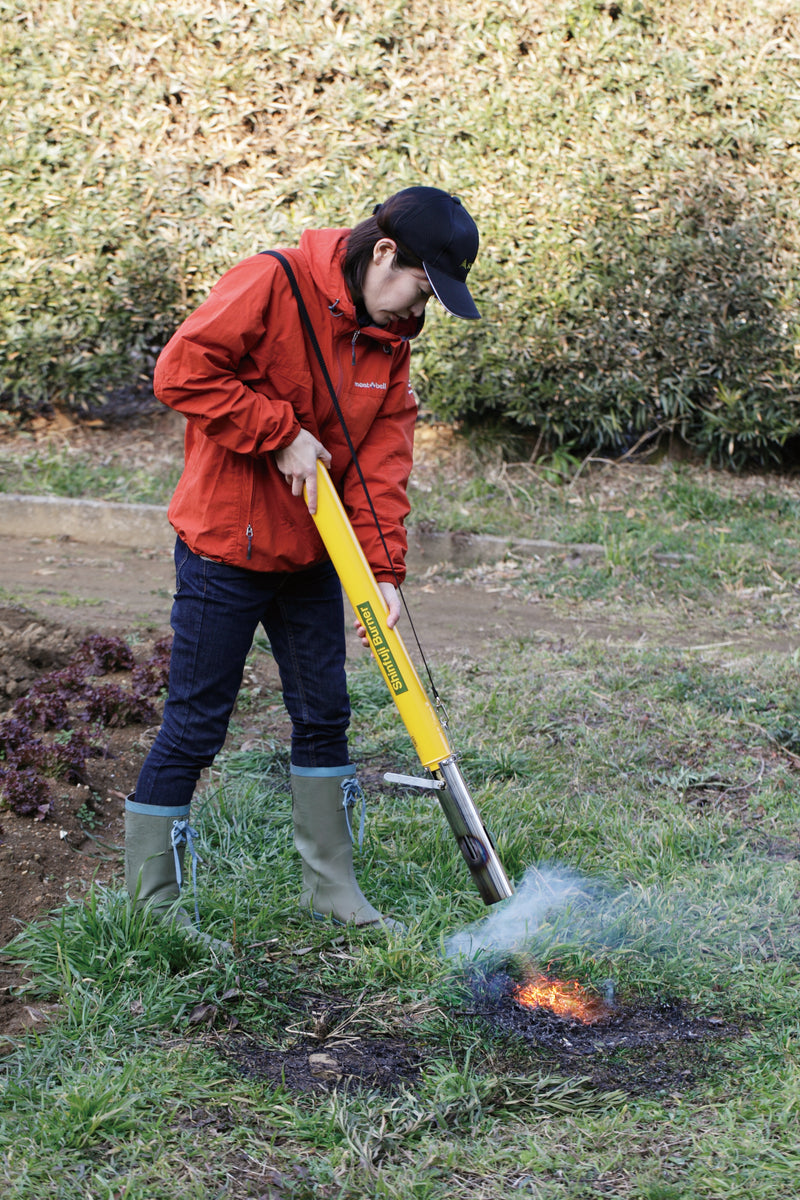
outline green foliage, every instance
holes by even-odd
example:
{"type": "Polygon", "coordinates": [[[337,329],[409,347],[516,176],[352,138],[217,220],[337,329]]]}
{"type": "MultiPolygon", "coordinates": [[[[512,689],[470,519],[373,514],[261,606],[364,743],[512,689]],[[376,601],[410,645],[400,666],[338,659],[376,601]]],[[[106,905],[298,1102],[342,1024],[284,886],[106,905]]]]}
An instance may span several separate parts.
{"type": "Polygon", "coordinates": [[[774,458],[798,430],[799,317],[795,287],[800,186],[793,155],[798,133],[793,47],[799,17],[779,0],[738,9],[728,3],[561,0],[554,4],[426,2],[368,5],[324,1],[236,0],[222,7],[186,0],[177,12],[152,0],[106,0],[80,7],[67,0],[0,0],[0,163],[3,225],[0,394],[12,409],[53,402],[77,408],[146,388],[154,357],[171,331],[227,266],[265,246],[292,243],[308,225],[354,223],[395,188],[422,181],[460,192],[480,223],[483,247],[472,280],[485,320],[470,326],[434,312],[414,357],[415,380],[426,404],[441,417],[469,422],[494,418],[538,431],[546,448],[619,450],[669,428],[717,461],[736,464],[774,458]]]}
{"type": "Polygon", "coordinates": [[[788,277],[781,281],[775,265],[781,254],[762,219],[748,215],[755,202],[727,181],[701,176],[690,180],[680,175],[669,178],[662,194],[656,194],[657,183],[636,197],[614,180],[605,185],[593,224],[584,234],[580,259],[566,299],[551,315],[531,350],[523,386],[499,411],[518,423],[535,425],[553,440],[583,447],[622,450],[658,429],[675,431],[720,463],[765,459],[798,431],[797,364],[785,327],[794,299],[788,277]]]}
{"type": "Polygon", "coordinates": [[[24,448],[24,443],[15,442],[12,458],[0,457],[0,493],[7,492],[40,495],[59,495],[74,498],[98,498],[120,502],[166,504],[177,482],[181,467],[173,458],[151,456],[132,469],[126,461],[124,451],[112,451],[101,465],[86,456],[83,448],[65,446],[24,448]]]}

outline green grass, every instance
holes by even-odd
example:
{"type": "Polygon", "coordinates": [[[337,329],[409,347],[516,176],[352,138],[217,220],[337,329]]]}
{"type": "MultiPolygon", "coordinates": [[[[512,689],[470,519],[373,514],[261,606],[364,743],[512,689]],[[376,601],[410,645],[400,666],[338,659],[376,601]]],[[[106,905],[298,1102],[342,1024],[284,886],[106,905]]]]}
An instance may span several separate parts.
{"type": "MultiPolygon", "coordinates": [[[[793,1196],[799,1163],[796,1145],[800,963],[796,898],[800,880],[800,799],[792,730],[798,697],[794,656],[757,654],[733,661],[708,652],[585,642],[571,646],[534,634],[514,644],[499,645],[468,667],[445,663],[437,672],[473,796],[521,893],[505,908],[483,909],[435,801],[379,788],[374,791],[359,875],[371,898],[408,923],[406,937],[351,933],[308,922],[295,908],[300,876],[292,850],[285,747],[229,751],[220,757],[195,812],[203,843],[199,900],[208,931],[235,939],[236,957],[221,962],[133,913],[120,893],[100,891],[21,933],[7,953],[25,965],[30,1004],[55,1003],[54,1017],[3,1059],[4,1094],[0,1109],[0,1172],[5,1196],[26,1200],[47,1196],[160,1198],[253,1195],[265,1171],[284,1196],[439,1198],[518,1194],[557,1200],[609,1194],[646,1200],[683,1196],[753,1200],[793,1196]],[[598,988],[609,978],[628,1002],[679,998],[695,1013],[737,1023],[739,1035],[693,1052],[690,1082],[651,1092],[602,1091],[563,1074],[544,1052],[524,1052],[469,1015],[465,969],[456,942],[467,935],[473,951],[490,937],[493,955],[552,964],[598,988]],[[308,996],[349,1001],[352,1037],[400,1037],[423,1054],[422,1075],[390,1096],[359,1089],[312,1098],[241,1074],[222,1050],[231,1018],[266,1047],[288,1050],[300,1032],[312,1028],[308,996]],[[192,1022],[199,1005],[216,1005],[216,1033],[192,1022]]],[[[413,757],[370,661],[353,667],[353,745],[359,762],[414,770],[413,757]]],[[[248,697],[246,721],[273,699],[271,695],[248,697]]],[[[621,1050],[617,1066],[644,1069],[634,1052],[621,1050]]]]}
{"type": "Polygon", "coordinates": [[[499,461],[495,455],[462,448],[455,459],[461,470],[456,478],[443,458],[441,472],[430,461],[411,483],[412,521],[428,528],[500,536],[496,561],[465,568],[437,564],[428,569],[429,582],[453,578],[482,585],[490,581],[495,592],[547,603],[564,612],[597,610],[598,616],[652,626],[660,606],[666,605],[673,635],[683,623],[682,638],[689,645],[709,640],[701,631],[712,624],[738,634],[760,626],[765,634],[792,627],[797,612],[796,529],[800,511],[800,492],[792,475],[777,473],[739,477],[666,458],[654,463],[613,464],[587,461],[554,483],[545,464],[499,461]],[[558,543],[552,550],[513,549],[514,538],[558,543]]]}
{"type": "Polygon", "coordinates": [[[26,447],[24,434],[5,445],[0,440],[0,494],[7,493],[61,496],[67,498],[87,498],[129,503],[165,504],[178,480],[182,466],[181,456],[150,454],[146,461],[130,465],[126,460],[124,451],[115,450],[112,443],[104,457],[88,453],[85,444],[71,444],[66,441],[59,445],[26,447]]]}

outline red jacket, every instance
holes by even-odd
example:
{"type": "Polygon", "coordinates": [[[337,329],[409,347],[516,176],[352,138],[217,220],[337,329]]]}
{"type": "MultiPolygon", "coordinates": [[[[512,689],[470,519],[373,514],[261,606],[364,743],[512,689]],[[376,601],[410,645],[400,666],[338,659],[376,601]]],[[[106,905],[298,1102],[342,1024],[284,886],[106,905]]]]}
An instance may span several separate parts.
{"type": "MultiPolygon", "coordinates": [[[[288,445],[304,427],[332,453],[331,473],[371,567],[380,581],[394,578],[321,371],[306,336],[285,272],[277,260],[261,253],[238,264],[219,280],[204,303],[182,324],[158,358],[153,385],[159,400],[187,416],[184,469],[167,513],[176,532],[194,552],[244,568],[262,571],[293,571],[326,559],[326,552],[302,497],[294,497],[275,465],[272,452],[288,445]]],[[[283,251],[293,267],[355,448],[399,580],[403,581],[406,540],[403,522],[409,510],[406,489],[411,466],[416,403],[409,385],[409,339],[422,325],[416,318],[387,327],[360,326],[340,269],[348,230],[305,231],[297,249],[283,251]]]]}

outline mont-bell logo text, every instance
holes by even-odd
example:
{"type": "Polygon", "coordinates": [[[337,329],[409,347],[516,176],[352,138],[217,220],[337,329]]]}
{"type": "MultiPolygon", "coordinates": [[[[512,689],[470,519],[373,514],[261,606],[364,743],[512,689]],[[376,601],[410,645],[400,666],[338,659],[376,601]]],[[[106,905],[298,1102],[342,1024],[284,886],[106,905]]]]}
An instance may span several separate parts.
{"type": "Polygon", "coordinates": [[[354,386],[357,388],[371,389],[386,390],[387,386],[387,383],[382,381],[358,381],[354,381],[354,386]]]}
{"type": "Polygon", "coordinates": [[[398,668],[393,655],[370,602],[357,604],[356,608],[384,675],[391,690],[396,696],[407,692],[408,688],[398,668]]]}

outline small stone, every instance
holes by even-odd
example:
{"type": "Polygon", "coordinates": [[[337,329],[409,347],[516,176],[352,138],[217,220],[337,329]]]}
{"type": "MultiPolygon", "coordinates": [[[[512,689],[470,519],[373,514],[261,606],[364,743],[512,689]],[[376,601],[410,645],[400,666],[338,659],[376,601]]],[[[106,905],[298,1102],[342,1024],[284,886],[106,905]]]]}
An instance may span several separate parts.
{"type": "Polygon", "coordinates": [[[314,1077],[325,1080],[334,1081],[341,1078],[342,1070],[338,1060],[329,1054],[321,1052],[309,1054],[308,1061],[310,1072],[314,1077]]]}

